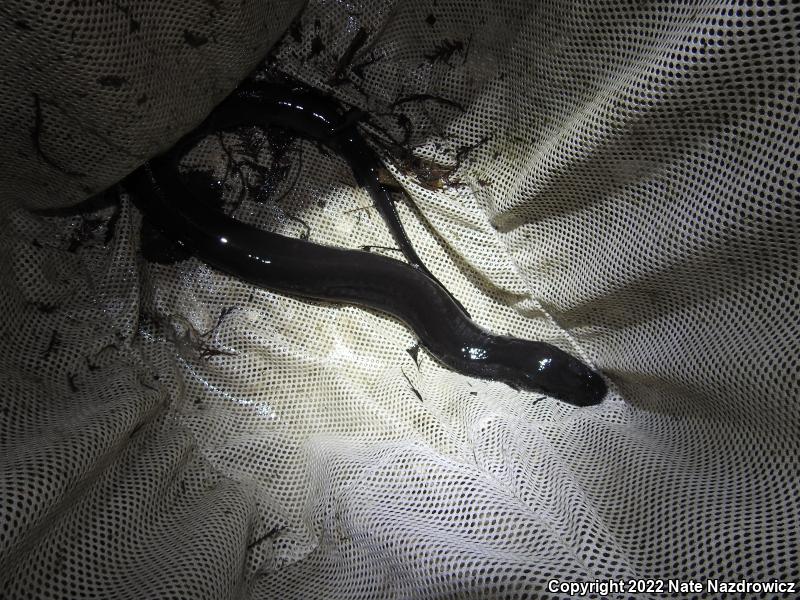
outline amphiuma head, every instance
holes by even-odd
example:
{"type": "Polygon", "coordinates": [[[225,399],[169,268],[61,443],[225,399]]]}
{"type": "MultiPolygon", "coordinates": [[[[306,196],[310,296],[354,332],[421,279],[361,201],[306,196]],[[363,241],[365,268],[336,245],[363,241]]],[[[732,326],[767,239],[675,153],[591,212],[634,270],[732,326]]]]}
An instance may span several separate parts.
{"type": "Polygon", "coordinates": [[[507,347],[502,349],[504,367],[501,371],[501,378],[511,385],[525,390],[541,392],[575,406],[588,406],[598,404],[607,393],[607,386],[601,376],[586,365],[569,354],[555,347],[545,343],[520,340],[514,340],[507,347]]]}

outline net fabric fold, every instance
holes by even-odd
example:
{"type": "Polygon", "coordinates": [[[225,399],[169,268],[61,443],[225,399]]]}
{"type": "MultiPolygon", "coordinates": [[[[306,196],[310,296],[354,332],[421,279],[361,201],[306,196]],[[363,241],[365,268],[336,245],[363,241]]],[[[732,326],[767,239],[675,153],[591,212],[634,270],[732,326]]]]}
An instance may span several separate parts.
{"type": "MultiPolygon", "coordinates": [[[[260,68],[268,75],[278,70],[374,115],[366,127],[403,136],[399,113],[411,126],[408,143],[419,160],[386,162],[420,210],[397,204],[421,257],[482,325],[505,333],[552,342],[590,361],[607,374],[614,391],[599,407],[575,410],[546,397],[460,376],[438,366],[400,324],[373,312],[289,298],[244,285],[191,259],[165,265],[142,260],[141,218],[127,197],[84,216],[41,217],[15,207],[64,206],[119,177],[197,122],[257,61],[294,16],[289,5],[250,6],[259,19],[221,1],[203,9],[240,16],[209,21],[204,34],[176,19],[202,17],[171,7],[170,18],[148,18],[145,3],[105,3],[97,18],[49,2],[51,23],[69,23],[103,49],[135,101],[138,92],[175,100],[188,88],[197,93],[165,115],[155,109],[134,132],[109,94],[78,100],[69,92],[107,72],[62,69],[65,84],[47,83],[55,69],[21,48],[43,48],[32,20],[2,7],[12,84],[4,89],[3,236],[0,269],[1,446],[0,588],[8,598],[32,596],[359,598],[563,597],[547,581],[628,578],[799,580],[798,347],[798,8],[791,2],[598,3],[310,2],[260,68]],[[96,122],[65,117],[33,148],[35,88],[44,124],[52,105],[83,107],[96,122]],[[154,70],[135,60],[137,39],[166,40],[154,70]],[[113,45],[97,23],[130,29],[139,24],[129,44],[113,45]],[[134,150],[118,153],[92,142],[99,127],[134,150]],[[62,172],[47,161],[75,171],[91,167],[88,179],[62,172]],[[259,29],[273,18],[272,38],[259,29]]],[[[391,238],[341,160],[297,139],[279,202],[244,200],[236,216],[294,236],[306,225],[312,241],[354,247],[391,245],[391,238]]],[[[219,142],[201,147],[197,159],[210,162],[220,155],[219,142]]],[[[235,197],[245,175],[227,173],[227,198],[235,197]]],[[[265,135],[263,160],[275,152],[265,135]]],[[[235,155],[242,140],[225,139],[235,155]]]]}
{"type": "Polygon", "coordinates": [[[134,0],[75,1],[55,0],[43,2],[12,0],[0,6],[0,33],[3,39],[3,76],[0,86],[0,124],[5,144],[0,148],[2,200],[0,215],[16,207],[47,208],[70,205],[107,188],[157,152],[167,148],[194,126],[251,71],[304,5],[301,0],[183,2],[158,4],[134,0]]]}

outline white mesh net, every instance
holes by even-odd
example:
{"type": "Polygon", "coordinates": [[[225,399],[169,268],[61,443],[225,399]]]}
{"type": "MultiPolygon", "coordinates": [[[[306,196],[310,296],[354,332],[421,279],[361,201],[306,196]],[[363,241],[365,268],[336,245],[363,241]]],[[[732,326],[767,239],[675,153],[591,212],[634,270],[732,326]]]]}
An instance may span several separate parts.
{"type": "MultiPolygon", "coordinates": [[[[638,578],[800,581],[800,503],[798,375],[800,210],[798,199],[798,48],[800,9],[794,1],[652,2],[310,1],[260,69],[283,72],[369,111],[383,127],[397,130],[397,114],[406,115],[417,156],[434,160],[432,173],[389,164],[421,213],[400,202],[401,216],[422,258],[481,324],[495,331],[554,343],[595,364],[615,389],[598,407],[581,409],[495,383],[466,378],[437,365],[396,321],[361,309],[303,301],[248,286],[192,259],[159,265],[141,258],[141,218],[127,198],[84,215],[44,217],[27,209],[67,206],[109,185],[190,129],[256,65],[301,9],[297,2],[11,2],[0,5],[1,218],[0,297],[0,597],[217,598],[566,598],[547,582],[638,578]]],[[[351,247],[393,245],[366,193],[356,187],[345,163],[307,142],[295,142],[280,202],[243,202],[238,216],[275,231],[297,234],[307,225],[311,240],[351,247]]],[[[244,175],[228,172],[226,194],[235,195],[244,175]]],[[[200,159],[220,156],[220,148],[209,142],[200,159]]],[[[646,591],[608,597],[662,597],[646,591]]],[[[685,597],[726,597],[706,590],[685,597]]]]}

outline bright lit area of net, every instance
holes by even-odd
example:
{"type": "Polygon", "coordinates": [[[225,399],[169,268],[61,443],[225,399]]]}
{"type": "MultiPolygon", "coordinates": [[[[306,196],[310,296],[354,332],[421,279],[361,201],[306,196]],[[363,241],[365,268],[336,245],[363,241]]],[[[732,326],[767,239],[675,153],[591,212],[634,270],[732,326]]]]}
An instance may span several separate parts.
{"type": "Polygon", "coordinates": [[[790,0],[509,0],[264,0],[258,1],[8,0],[0,3],[0,483],[0,600],[57,599],[329,600],[800,599],[800,3],[790,0]]]}

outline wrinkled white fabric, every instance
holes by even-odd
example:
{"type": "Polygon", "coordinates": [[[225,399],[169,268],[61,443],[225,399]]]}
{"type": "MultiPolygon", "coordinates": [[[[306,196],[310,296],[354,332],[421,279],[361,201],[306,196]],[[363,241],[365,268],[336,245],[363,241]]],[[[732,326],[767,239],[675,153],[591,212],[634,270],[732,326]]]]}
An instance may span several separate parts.
{"type": "MultiPolygon", "coordinates": [[[[294,17],[296,3],[173,2],[166,9],[137,0],[80,7],[51,0],[34,9],[17,0],[0,7],[4,80],[0,88],[3,232],[0,258],[0,597],[225,598],[565,598],[547,589],[550,579],[800,580],[800,480],[798,469],[798,376],[800,207],[798,201],[798,5],[791,2],[423,2],[312,0],[261,69],[290,75],[374,114],[376,123],[398,135],[396,114],[409,118],[416,155],[458,168],[447,182],[389,163],[420,212],[398,205],[407,230],[426,263],[481,323],[494,331],[549,341],[584,358],[606,374],[613,390],[601,405],[584,409],[450,372],[422,352],[413,360],[414,337],[398,322],[362,309],[303,301],[249,286],[191,259],[168,266],[147,262],[139,255],[141,217],[123,193],[120,208],[100,208],[90,217],[42,217],[25,209],[68,205],[112,183],[196,124],[256,63],[294,17]],[[42,108],[36,151],[33,93],[42,108]],[[391,104],[422,93],[451,101],[421,100],[391,104]]],[[[312,241],[351,247],[393,245],[386,229],[342,161],[303,141],[280,203],[244,202],[237,215],[263,227],[296,235],[307,222],[312,241]]],[[[223,161],[218,145],[198,149],[201,162],[223,161]]],[[[228,200],[242,182],[229,172],[228,200]]]]}

